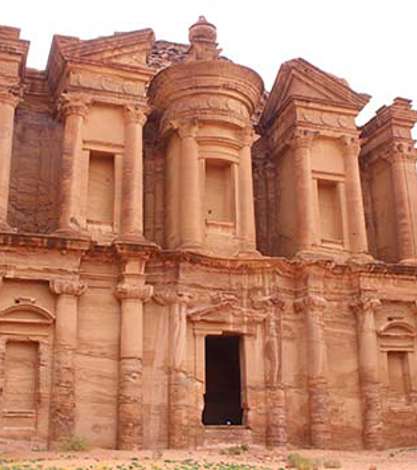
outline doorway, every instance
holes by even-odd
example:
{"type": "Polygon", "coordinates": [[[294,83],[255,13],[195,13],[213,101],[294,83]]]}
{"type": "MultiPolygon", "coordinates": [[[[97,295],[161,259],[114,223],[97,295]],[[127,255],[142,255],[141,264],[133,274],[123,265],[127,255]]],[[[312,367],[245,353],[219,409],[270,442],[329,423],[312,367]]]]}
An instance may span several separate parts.
{"type": "Polygon", "coordinates": [[[241,388],[240,351],[240,336],[224,336],[207,336],[205,339],[205,364],[206,392],[204,398],[203,425],[242,425],[241,388]]]}

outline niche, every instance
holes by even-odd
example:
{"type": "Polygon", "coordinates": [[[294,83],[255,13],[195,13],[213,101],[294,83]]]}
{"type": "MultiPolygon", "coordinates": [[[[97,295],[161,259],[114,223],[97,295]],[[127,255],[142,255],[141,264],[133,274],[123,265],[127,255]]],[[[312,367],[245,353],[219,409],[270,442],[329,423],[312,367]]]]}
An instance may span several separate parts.
{"type": "Polygon", "coordinates": [[[408,353],[400,351],[387,351],[388,372],[389,384],[391,390],[399,394],[404,395],[408,394],[410,381],[408,366],[408,353]]]}
{"type": "Polygon", "coordinates": [[[9,411],[27,411],[34,410],[36,402],[35,398],[38,387],[38,343],[27,341],[9,341],[6,343],[5,366],[4,408],[9,411]]]}
{"type": "Polygon", "coordinates": [[[319,179],[317,182],[320,225],[321,238],[322,242],[342,244],[343,242],[343,231],[341,211],[338,187],[337,182],[333,181],[319,179]]]}
{"type": "Polygon", "coordinates": [[[206,159],[205,186],[205,217],[208,222],[217,222],[234,223],[233,199],[234,189],[233,191],[232,168],[231,163],[210,159],[206,159]]]}
{"type": "Polygon", "coordinates": [[[114,204],[115,188],[114,165],[114,155],[108,153],[95,151],[90,153],[88,179],[87,214],[87,223],[99,225],[113,225],[114,217],[114,204]]]}

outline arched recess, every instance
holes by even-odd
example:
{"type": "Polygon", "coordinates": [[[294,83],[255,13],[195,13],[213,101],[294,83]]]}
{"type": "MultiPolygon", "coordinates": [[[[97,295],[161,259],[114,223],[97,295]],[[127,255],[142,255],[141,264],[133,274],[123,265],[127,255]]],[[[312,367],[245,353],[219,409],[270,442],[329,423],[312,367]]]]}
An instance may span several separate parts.
{"type": "Polygon", "coordinates": [[[55,315],[46,309],[31,302],[25,301],[20,301],[0,311],[0,436],[6,438],[11,437],[26,440],[34,440],[43,446],[47,445],[49,415],[51,363],[55,315]]]}

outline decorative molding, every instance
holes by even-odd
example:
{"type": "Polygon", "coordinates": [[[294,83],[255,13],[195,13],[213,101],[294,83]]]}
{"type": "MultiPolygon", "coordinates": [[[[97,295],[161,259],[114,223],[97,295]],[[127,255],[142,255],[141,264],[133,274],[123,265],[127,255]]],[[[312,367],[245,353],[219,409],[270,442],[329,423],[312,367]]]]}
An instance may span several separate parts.
{"type": "Polygon", "coordinates": [[[143,127],[147,121],[147,117],[150,112],[150,108],[135,104],[129,104],[124,107],[125,113],[125,119],[127,123],[138,123],[143,127]]]}
{"type": "Polygon", "coordinates": [[[67,117],[71,115],[75,115],[80,116],[84,118],[87,116],[89,106],[93,100],[91,98],[79,93],[62,93],[58,101],[58,111],[62,116],[67,117]]]}
{"type": "Polygon", "coordinates": [[[58,295],[67,295],[80,296],[86,292],[88,286],[84,283],[77,280],[54,279],[50,281],[49,286],[52,292],[58,295]]]}
{"type": "Polygon", "coordinates": [[[119,300],[130,299],[136,299],[141,301],[146,302],[150,300],[153,294],[153,286],[149,284],[137,285],[124,281],[118,285],[115,290],[115,295],[119,300]]]}
{"type": "Polygon", "coordinates": [[[328,304],[327,300],[323,297],[317,294],[313,293],[309,293],[303,297],[294,301],[294,305],[295,311],[299,313],[302,312],[309,312],[313,311],[320,312],[324,311],[327,308],[328,304]]]}

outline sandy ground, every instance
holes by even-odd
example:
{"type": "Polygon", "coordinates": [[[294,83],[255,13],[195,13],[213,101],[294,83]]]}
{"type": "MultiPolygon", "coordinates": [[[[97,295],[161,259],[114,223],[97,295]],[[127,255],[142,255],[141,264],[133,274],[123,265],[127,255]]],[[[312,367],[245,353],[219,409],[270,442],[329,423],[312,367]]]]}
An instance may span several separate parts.
{"type": "MultiPolygon", "coordinates": [[[[225,464],[236,464],[274,470],[286,468],[286,452],[251,447],[247,450],[238,451],[240,455],[230,455],[234,448],[224,447],[220,448],[194,451],[176,451],[172,450],[135,452],[111,451],[97,449],[84,452],[20,452],[2,451],[0,457],[4,463],[0,463],[0,470],[6,468],[16,470],[23,469],[71,469],[75,470],[88,469],[100,470],[105,469],[144,469],[157,470],[210,469],[221,470],[225,468],[225,464]]],[[[326,468],[323,463],[331,461],[339,461],[343,470],[406,470],[417,469],[417,448],[411,449],[395,449],[380,452],[358,451],[325,451],[302,449],[289,450],[288,454],[296,452],[311,459],[318,459],[322,462],[318,469],[326,468]]],[[[240,469],[236,465],[233,469],[240,469]]]]}

